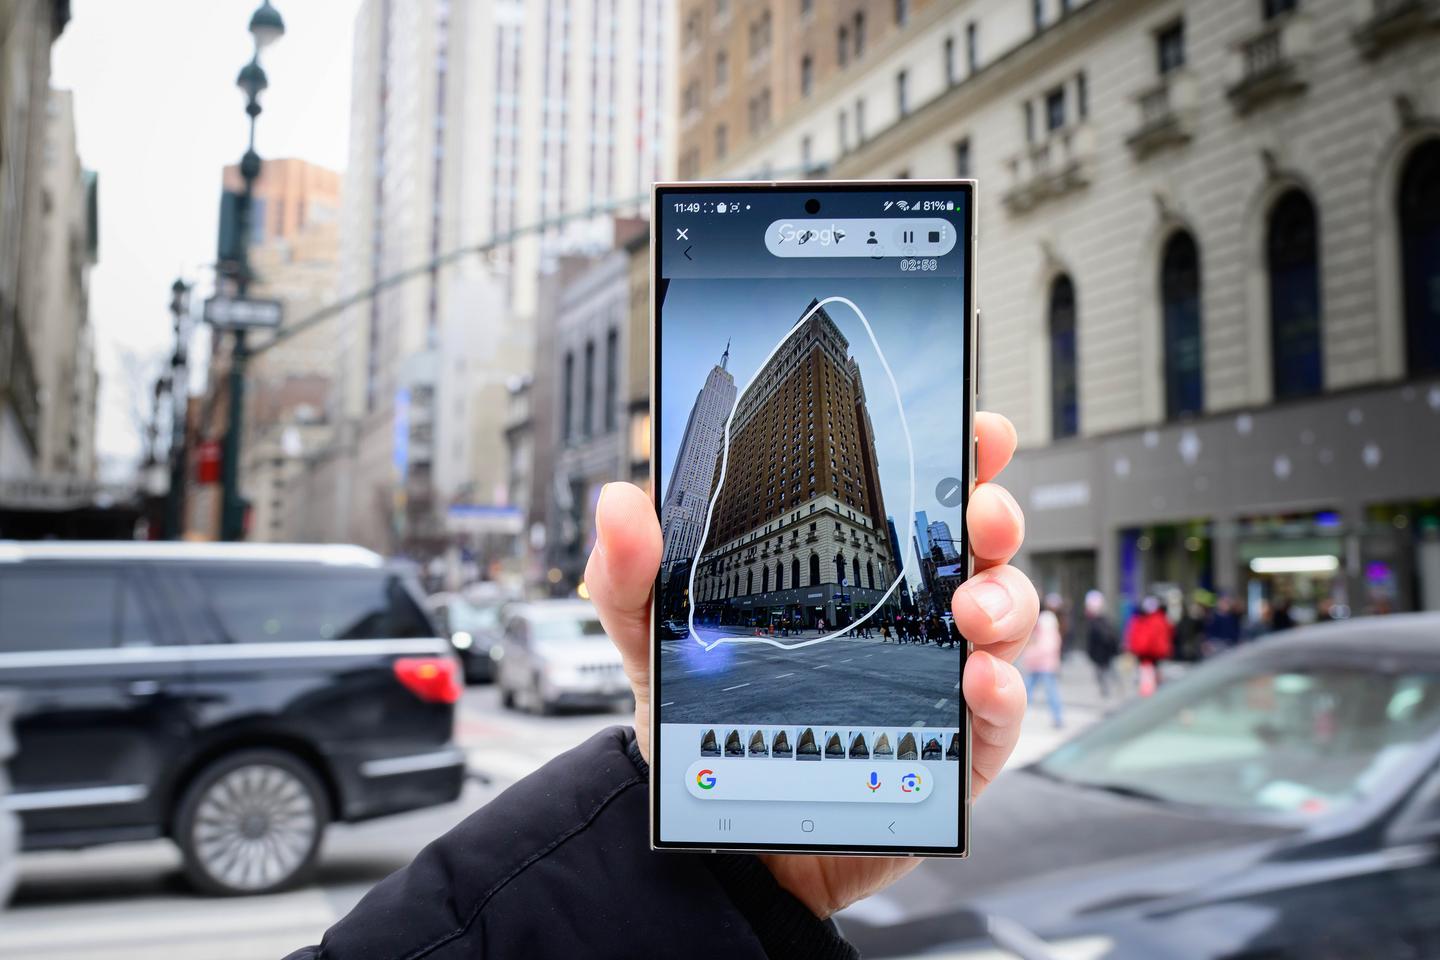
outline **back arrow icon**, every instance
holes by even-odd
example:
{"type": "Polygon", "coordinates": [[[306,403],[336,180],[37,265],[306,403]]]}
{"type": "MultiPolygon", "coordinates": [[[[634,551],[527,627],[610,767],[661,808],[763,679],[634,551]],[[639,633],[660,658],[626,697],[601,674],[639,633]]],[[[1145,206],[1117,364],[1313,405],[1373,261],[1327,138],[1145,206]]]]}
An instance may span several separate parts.
{"type": "Polygon", "coordinates": [[[683,252],[687,260],[692,260],[693,262],[693,257],[690,256],[690,251],[692,248],[691,246],[687,246],[687,247],[683,252]]]}
{"type": "Polygon", "coordinates": [[[894,829],[896,821],[891,821],[888,825],[888,830],[893,834],[895,833],[895,829],[894,829]]]}

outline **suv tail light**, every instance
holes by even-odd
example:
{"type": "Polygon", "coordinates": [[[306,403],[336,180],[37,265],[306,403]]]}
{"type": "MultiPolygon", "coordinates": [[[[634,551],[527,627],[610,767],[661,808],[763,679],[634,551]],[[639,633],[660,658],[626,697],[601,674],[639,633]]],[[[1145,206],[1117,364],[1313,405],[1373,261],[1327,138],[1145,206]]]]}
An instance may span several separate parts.
{"type": "Polygon", "coordinates": [[[423,701],[453,704],[459,700],[463,689],[459,677],[458,665],[451,659],[446,657],[398,658],[393,665],[395,676],[409,690],[423,701]]]}

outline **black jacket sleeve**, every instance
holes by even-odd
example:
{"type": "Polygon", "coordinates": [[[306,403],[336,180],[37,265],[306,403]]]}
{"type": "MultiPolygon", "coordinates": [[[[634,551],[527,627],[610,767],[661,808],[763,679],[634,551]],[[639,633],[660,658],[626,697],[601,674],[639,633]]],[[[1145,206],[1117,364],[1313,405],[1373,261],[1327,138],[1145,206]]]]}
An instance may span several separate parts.
{"type": "Polygon", "coordinates": [[[322,937],[321,945],[296,951],[287,960],[455,960],[493,957],[698,958],[816,960],[851,960],[859,955],[837,932],[777,885],[768,870],[755,857],[652,852],[648,845],[648,770],[629,727],[605,730],[516,784],[421,851],[410,865],[384,879],[322,937]]]}

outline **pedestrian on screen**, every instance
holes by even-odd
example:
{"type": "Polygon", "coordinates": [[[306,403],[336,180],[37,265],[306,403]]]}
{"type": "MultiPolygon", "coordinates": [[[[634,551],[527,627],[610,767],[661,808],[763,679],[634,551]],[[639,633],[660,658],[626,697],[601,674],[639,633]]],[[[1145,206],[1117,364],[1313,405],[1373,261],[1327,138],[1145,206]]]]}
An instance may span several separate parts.
{"type": "MultiPolygon", "coordinates": [[[[635,486],[618,483],[605,486],[595,508],[596,545],[584,577],[607,635],[618,647],[635,696],[634,727],[612,727],[557,758],[491,800],[377,886],[323,936],[321,944],[292,953],[290,960],[448,960],[485,957],[688,958],[692,960],[851,960],[859,955],[830,920],[834,913],[906,876],[921,858],[660,854],[649,849],[650,597],[663,549],[652,498],[635,486]]],[[[969,542],[989,568],[964,583],[952,599],[952,613],[977,650],[964,664],[963,694],[976,728],[969,774],[976,795],[999,775],[1018,738],[1024,711],[1023,684],[1011,663],[1035,622],[1037,601],[1032,584],[1007,561],[1021,545],[1023,523],[1013,497],[992,483],[1015,449],[1014,429],[998,415],[977,414],[977,480],[966,517],[969,542]]]]}
{"type": "Polygon", "coordinates": [[[1119,643],[1115,628],[1105,613],[1105,596],[1098,590],[1090,590],[1084,597],[1084,618],[1081,627],[1086,653],[1094,668],[1097,685],[1102,698],[1109,700],[1111,689],[1117,682],[1113,663],[1119,652],[1119,643]]]}
{"type": "Polygon", "coordinates": [[[1060,666],[1061,636],[1058,618],[1053,610],[1048,609],[1041,612],[1023,655],[1023,665],[1026,671],[1026,683],[1027,697],[1031,696],[1036,685],[1041,686],[1046,695],[1054,727],[1059,730],[1063,725],[1063,716],[1058,684],[1058,671],[1060,666]]]}
{"type": "Polygon", "coordinates": [[[1140,696],[1150,696],[1161,681],[1161,663],[1173,655],[1173,629],[1164,610],[1155,595],[1144,597],[1140,609],[1131,619],[1127,627],[1125,642],[1127,649],[1138,659],[1140,666],[1140,696]]]}

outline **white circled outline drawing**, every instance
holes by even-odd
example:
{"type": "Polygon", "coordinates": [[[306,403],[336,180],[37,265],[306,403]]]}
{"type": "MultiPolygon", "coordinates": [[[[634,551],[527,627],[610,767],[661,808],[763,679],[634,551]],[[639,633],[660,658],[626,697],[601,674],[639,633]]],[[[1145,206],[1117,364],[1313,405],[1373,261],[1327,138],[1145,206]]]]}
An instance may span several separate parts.
{"type": "MultiPolygon", "coordinates": [[[[736,400],[726,421],[722,451],[721,467],[715,490],[708,505],[699,548],[689,574],[689,597],[695,597],[695,580],[699,559],[707,542],[713,512],[723,489],[728,462],[731,423],[741,400],[775,356],[795,333],[818,311],[828,303],[841,303],[849,307],[861,321],[892,387],[908,454],[909,484],[909,509],[905,516],[913,516],[915,511],[915,455],[897,381],[862,310],[846,297],[834,296],[822,299],[803,315],[778,342],[759,366],[743,390],[737,392],[736,400]]],[[[780,649],[795,649],[825,642],[841,636],[873,617],[885,604],[910,571],[914,555],[912,546],[908,545],[903,550],[905,562],[897,577],[870,611],[844,628],[819,637],[784,644],[772,637],[750,636],[725,636],[708,643],[697,634],[694,621],[695,610],[692,603],[687,614],[688,633],[707,651],[726,643],[764,643],[780,649]]]]}

